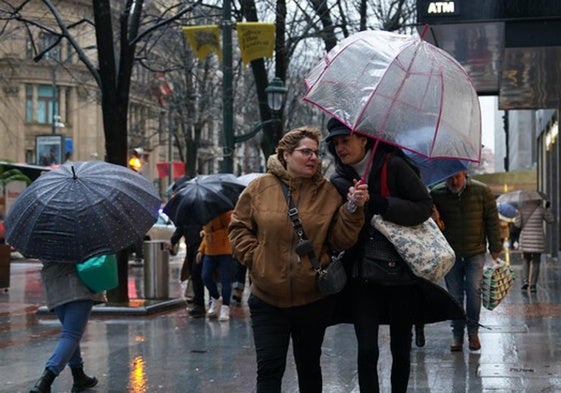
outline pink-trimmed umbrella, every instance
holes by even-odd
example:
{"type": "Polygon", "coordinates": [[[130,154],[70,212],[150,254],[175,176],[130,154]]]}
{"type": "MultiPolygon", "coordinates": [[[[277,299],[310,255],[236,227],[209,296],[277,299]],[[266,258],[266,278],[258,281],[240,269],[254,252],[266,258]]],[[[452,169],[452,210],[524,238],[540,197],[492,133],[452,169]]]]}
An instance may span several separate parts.
{"type": "Polygon", "coordinates": [[[331,116],[335,117],[355,132],[402,148],[428,158],[451,158],[479,162],[481,147],[481,117],[478,97],[468,75],[459,63],[446,52],[417,37],[403,35],[382,31],[363,31],[346,38],[330,51],[311,71],[305,79],[307,90],[303,100],[312,103],[331,116]]]}

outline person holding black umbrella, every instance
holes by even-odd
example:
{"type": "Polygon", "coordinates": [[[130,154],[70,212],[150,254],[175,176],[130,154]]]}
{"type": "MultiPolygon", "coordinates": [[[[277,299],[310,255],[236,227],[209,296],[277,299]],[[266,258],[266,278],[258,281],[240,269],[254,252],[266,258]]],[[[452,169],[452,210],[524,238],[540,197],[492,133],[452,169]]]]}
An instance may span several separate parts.
{"type": "Polygon", "coordinates": [[[112,255],[130,246],[137,237],[145,233],[155,222],[161,202],[157,191],[149,180],[125,167],[100,161],[69,163],[42,175],[21,193],[12,206],[6,219],[6,241],[27,258],[36,258],[42,261],[43,267],[41,274],[48,308],[55,312],[62,325],[61,336],[41,376],[30,393],[41,393],[50,392],[52,383],[67,364],[71,369],[74,380],[72,393],[97,385],[97,379],[84,374],[80,346],[80,342],[94,304],[106,301],[103,292],[95,293],[82,282],[77,271],[77,265],[94,257],[112,255]]]}

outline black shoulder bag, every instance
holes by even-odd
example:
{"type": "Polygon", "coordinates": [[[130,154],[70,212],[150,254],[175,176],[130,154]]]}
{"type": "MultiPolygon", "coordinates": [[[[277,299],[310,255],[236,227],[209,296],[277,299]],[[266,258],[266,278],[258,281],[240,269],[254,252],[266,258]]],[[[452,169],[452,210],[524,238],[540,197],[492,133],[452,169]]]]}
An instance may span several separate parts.
{"type": "Polygon", "coordinates": [[[299,257],[307,256],[314,269],[317,273],[316,279],[319,292],[325,295],[330,295],[338,293],[344,288],[347,279],[344,267],[342,261],[342,257],[345,251],[331,255],[331,262],[325,267],[321,266],[313,249],[313,245],[308,239],[305,233],[300,219],[298,213],[298,209],[294,206],[288,186],[279,179],[283,193],[287,201],[289,207],[288,214],[299,240],[295,250],[299,257]]]}

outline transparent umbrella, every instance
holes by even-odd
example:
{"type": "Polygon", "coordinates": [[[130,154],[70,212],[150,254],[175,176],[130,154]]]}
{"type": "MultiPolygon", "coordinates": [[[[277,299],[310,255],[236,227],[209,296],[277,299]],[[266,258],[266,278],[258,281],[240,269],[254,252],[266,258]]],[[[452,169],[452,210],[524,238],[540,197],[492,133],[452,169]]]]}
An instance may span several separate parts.
{"type": "Polygon", "coordinates": [[[363,31],[346,38],[335,47],[313,68],[305,79],[307,90],[303,100],[312,103],[331,116],[335,117],[355,132],[374,138],[430,158],[453,158],[479,162],[481,147],[481,119],[479,101],[475,90],[465,70],[451,55],[417,37],[403,35],[382,31],[363,31]]]}
{"type": "Polygon", "coordinates": [[[517,190],[501,194],[497,199],[497,203],[505,203],[513,205],[516,207],[523,205],[523,203],[544,201],[546,198],[545,194],[539,191],[533,190],[517,190]]]}

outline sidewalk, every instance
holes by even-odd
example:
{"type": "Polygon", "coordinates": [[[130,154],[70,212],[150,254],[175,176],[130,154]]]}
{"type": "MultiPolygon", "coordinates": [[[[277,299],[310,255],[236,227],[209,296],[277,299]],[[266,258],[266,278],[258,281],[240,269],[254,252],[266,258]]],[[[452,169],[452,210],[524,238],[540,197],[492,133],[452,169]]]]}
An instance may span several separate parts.
{"type": "MultiPolygon", "coordinates": [[[[98,377],[100,383],[92,392],[115,392],[247,393],[255,391],[255,358],[248,309],[244,306],[233,307],[233,316],[228,323],[188,318],[184,307],[145,316],[93,315],[82,342],[86,371],[98,377]]],[[[482,351],[468,352],[466,344],[463,353],[449,353],[451,334],[447,321],[426,326],[426,345],[422,348],[413,347],[410,392],[552,392],[561,391],[561,274],[556,262],[543,262],[538,293],[521,293],[519,280],[504,302],[492,312],[483,309],[480,334],[482,351]]],[[[60,325],[52,316],[36,315],[37,308],[42,305],[43,297],[39,274],[40,264],[35,261],[12,260],[10,290],[0,293],[0,392],[28,392],[42,369],[57,340],[60,325]]],[[[350,325],[339,325],[328,329],[324,344],[322,361],[325,393],[358,392],[356,370],[356,347],[353,329],[350,325]]],[[[385,326],[380,333],[381,352],[379,364],[382,392],[390,392],[389,369],[391,362],[388,331],[385,326]]],[[[178,299],[181,289],[178,278],[182,255],[170,259],[170,296],[178,299]]],[[[290,352],[282,392],[298,392],[293,360],[290,352]]],[[[137,293],[142,286],[142,268],[130,266],[129,271],[129,294],[137,293]]],[[[52,392],[69,392],[72,384],[69,370],[65,370],[55,381],[52,392]]],[[[516,273],[521,274],[520,254],[513,253],[511,260],[516,273]]]]}

